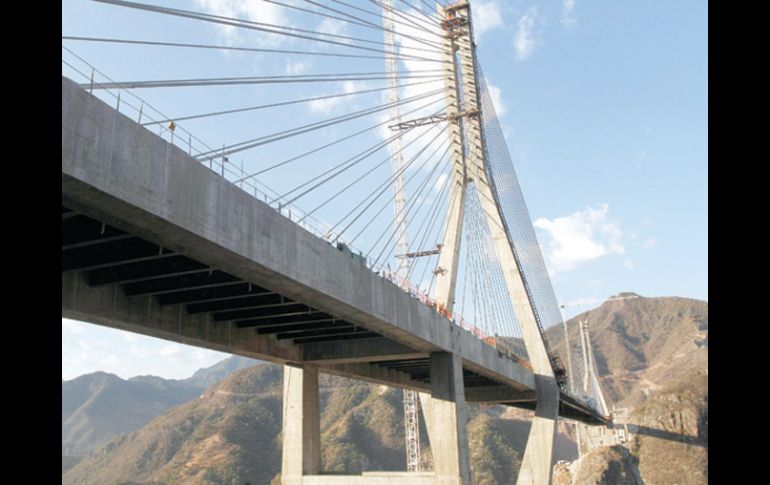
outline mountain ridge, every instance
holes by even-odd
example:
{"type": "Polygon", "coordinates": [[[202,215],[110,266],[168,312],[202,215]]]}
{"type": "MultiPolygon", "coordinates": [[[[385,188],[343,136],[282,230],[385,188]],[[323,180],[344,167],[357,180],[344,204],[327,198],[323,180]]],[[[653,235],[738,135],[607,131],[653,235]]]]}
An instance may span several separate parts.
{"type": "Polygon", "coordinates": [[[234,356],[223,360],[212,366],[198,370],[190,377],[183,379],[167,379],[150,375],[135,376],[128,379],[103,371],[82,375],[70,380],[62,380],[62,454],[68,456],[67,462],[71,463],[74,458],[83,455],[101,445],[117,434],[135,431],[168,409],[197,397],[212,384],[226,377],[236,370],[261,363],[257,360],[234,356]]]}
{"type": "MultiPolygon", "coordinates": [[[[630,481],[639,470],[647,483],[671,483],[671,476],[655,475],[660,461],[666,458],[657,451],[666,448],[668,456],[680,456],[683,464],[678,473],[693,471],[699,477],[706,476],[707,458],[700,450],[707,449],[707,389],[708,303],[675,297],[642,298],[607,302],[568,321],[572,342],[578,319],[588,317],[601,381],[611,407],[615,404],[631,408],[633,416],[659,435],[639,435],[626,451],[597,452],[594,459],[581,460],[587,468],[577,468],[578,477],[612,476],[618,468],[630,481]],[[671,441],[680,423],[698,423],[695,442],[671,441]],[[669,407],[665,391],[677,396],[677,420],[668,423],[666,411],[669,407]],[[706,379],[690,379],[690,372],[704,370],[706,379]],[[685,388],[676,387],[675,382],[685,382],[685,388]],[[667,448],[661,446],[661,440],[671,445],[667,448]]],[[[242,485],[249,480],[253,485],[274,483],[280,469],[280,446],[282,375],[280,366],[266,364],[238,371],[203,392],[198,398],[170,409],[134,433],[118,436],[63,474],[63,484],[80,485],[124,480],[137,483],[242,485]]],[[[357,473],[364,470],[404,470],[403,409],[400,390],[322,374],[321,379],[323,468],[332,472],[357,473]]],[[[515,478],[529,427],[531,412],[497,406],[468,405],[468,425],[473,477],[478,485],[504,484],[515,478]]],[[[561,423],[556,460],[573,460],[575,452],[570,425],[561,423]]],[[[423,425],[423,466],[429,470],[432,460],[429,443],[423,425]]],[[[554,329],[552,344],[563,346],[563,330],[554,329]]],[[[679,481],[683,485],[702,481],[679,481]]]]}

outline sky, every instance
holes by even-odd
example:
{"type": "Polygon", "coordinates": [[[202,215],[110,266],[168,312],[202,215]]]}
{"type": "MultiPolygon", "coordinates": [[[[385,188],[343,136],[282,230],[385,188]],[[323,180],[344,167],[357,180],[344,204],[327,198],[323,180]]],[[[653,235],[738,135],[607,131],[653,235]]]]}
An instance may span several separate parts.
{"type": "MultiPolygon", "coordinates": [[[[588,1],[472,0],[474,28],[479,57],[557,296],[567,317],[596,306],[604,299],[625,290],[646,296],[680,296],[708,300],[708,154],[707,2],[638,2],[588,1]]],[[[173,117],[343,92],[349,95],[290,106],[178,123],[212,146],[221,146],[381,104],[383,93],[351,94],[384,86],[384,81],[349,81],[334,83],[145,89],[133,91],[159,110],[173,117]]],[[[351,59],[317,56],[121,45],[65,40],[63,44],[113,79],[121,81],[334,73],[384,72],[382,59],[351,59]]],[[[62,35],[69,35],[329,52],[342,50],[298,39],[104,5],[85,0],[62,1],[62,35]]],[[[101,369],[125,378],[145,374],[180,379],[223,358],[223,354],[62,319],[62,379],[101,369]]],[[[383,40],[381,32],[259,1],[233,0],[188,0],[150,3],[329,33],[383,40]]],[[[371,124],[387,121],[387,110],[355,123],[342,124],[229,156],[249,173],[371,124]]],[[[258,181],[282,194],[341,157],[347,158],[390,135],[382,126],[369,134],[260,176],[258,181]]],[[[434,54],[417,50],[432,34],[396,24],[401,51],[422,59],[401,61],[402,84],[424,82],[401,90],[402,99],[431,92],[442,83],[408,78],[434,68],[434,54]]],[[[334,225],[338,216],[375,189],[376,182],[362,182],[312,215],[321,224],[334,225]]],[[[330,192],[317,190],[294,203],[307,211],[325,201],[330,192]]],[[[445,181],[438,169],[424,200],[438,199],[445,181]]],[[[429,160],[423,168],[413,163],[404,174],[417,184],[433,165],[429,160]]],[[[378,234],[370,230],[354,241],[357,248],[371,247],[378,234]]],[[[409,134],[404,138],[406,158],[416,153],[421,141],[409,134]]],[[[63,49],[63,58],[86,73],[91,71],[63,49]]],[[[80,82],[87,80],[63,64],[62,73],[80,82]]],[[[413,112],[405,118],[433,113],[438,104],[413,112]]],[[[441,124],[426,128],[426,137],[440,136],[441,124]]],[[[387,163],[371,169],[387,178],[390,168],[387,163]]],[[[300,0],[283,0],[292,5],[319,10],[300,0]]],[[[122,111],[128,113],[135,100],[125,96],[122,111]]],[[[353,2],[356,6],[377,10],[370,2],[353,2]]],[[[402,106],[402,114],[420,103],[402,106]]],[[[365,50],[344,52],[371,54],[365,50]]]]}

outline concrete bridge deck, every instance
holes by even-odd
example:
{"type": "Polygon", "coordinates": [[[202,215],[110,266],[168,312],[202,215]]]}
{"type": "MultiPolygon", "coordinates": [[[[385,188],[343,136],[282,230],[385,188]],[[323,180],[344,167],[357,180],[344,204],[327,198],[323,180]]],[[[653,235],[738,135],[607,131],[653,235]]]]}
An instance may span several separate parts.
{"type": "MultiPolygon", "coordinates": [[[[428,392],[431,387],[430,353],[456,353],[461,359],[466,401],[491,402],[535,409],[535,377],[531,372],[412,297],[362,264],[304,229],[196,161],[192,157],[84,91],[70,80],[62,77],[62,316],[212,349],[288,365],[314,364],[323,372],[428,392]]],[[[577,401],[562,398],[560,410],[562,416],[596,423],[597,417],[577,401]]]]}

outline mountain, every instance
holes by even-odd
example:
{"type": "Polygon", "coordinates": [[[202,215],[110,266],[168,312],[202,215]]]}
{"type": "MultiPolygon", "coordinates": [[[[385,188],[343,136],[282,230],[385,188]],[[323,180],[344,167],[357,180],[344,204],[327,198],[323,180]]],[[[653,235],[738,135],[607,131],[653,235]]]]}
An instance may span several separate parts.
{"type": "MultiPolygon", "coordinates": [[[[599,447],[588,452],[576,462],[571,465],[564,463],[559,463],[554,467],[553,485],[591,484],[602,485],[641,485],[645,483],[640,476],[638,469],[638,459],[632,455],[626,447],[619,445],[608,447],[599,447]]],[[[665,483],[675,483],[673,482],[661,482],[665,483]]]]}
{"type": "MultiPolygon", "coordinates": [[[[578,321],[587,320],[602,388],[609,406],[626,410],[629,414],[629,430],[636,435],[627,447],[597,448],[571,465],[572,483],[633,483],[694,485],[708,483],[708,302],[678,297],[647,298],[631,293],[624,293],[616,296],[633,298],[605,302],[599,308],[579,315],[567,322],[572,350],[578,348],[578,321]]],[[[560,355],[564,355],[564,328],[549,328],[547,332],[549,340],[560,355]]],[[[557,467],[561,481],[567,474],[565,467],[557,467]]]]}
{"type": "MultiPolygon", "coordinates": [[[[672,383],[684,377],[692,369],[706,369],[708,364],[708,302],[676,297],[645,298],[632,293],[623,293],[617,296],[637,296],[631,299],[607,301],[597,308],[568,320],[567,324],[573,356],[579,348],[578,325],[579,320],[587,320],[602,389],[609,406],[634,407],[645,401],[651,393],[658,390],[667,383],[672,383]]],[[[559,355],[565,356],[564,331],[562,326],[553,326],[546,331],[549,342],[559,355]]],[[[574,376],[575,382],[579,385],[580,376],[574,376]]]]}
{"type": "Polygon", "coordinates": [[[100,445],[114,435],[139,429],[157,415],[172,407],[185,402],[200,394],[200,389],[184,383],[157,378],[145,377],[124,380],[112,374],[99,372],[78,377],[62,383],[62,451],[69,455],[81,455],[100,445]]]}
{"type": "Polygon", "coordinates": [[[264,362],[249,358],[238,356],[231,356],[207,368],[200,369],[193,374],[194,375],[182,381],[203,390],[205,390],[230,375],[236,371],[256,365],[262,364],[264,362]]]}
{"type": "MultiPolygon", "coordinates": [[[[193,484],[267,484],[278,475],[280,468],[280,451],[282,368],[271,363],[238,371],[205,392],[200,397],[169,411],[153,420],[136,433],[119,436],[81,461],[63,476],[63,484],[86,484],[122,482],[164,484],[178,483],[193,484]]],[[[323,466],[325,470],[342,473],[356,473],[367,470],[403,470],[405,465],[402,394],[400,390],[332,376],[323,375],[321,379],[323,466]]],[[[474,462],[482,463],[478,483],[498,483],[495,479],[515,472],[529,425],[524,419],[495,416],[503,408],[487,406],[493,413],[473,405],[469,411],[469,428],[473,434],[472,453],[474,462]],[[498,447],[498,443],[506,443],[516,440],[516,446],[498,447]]],[[[429,446],[423,446],[424,466],[431,467],[432,461],[429,446]]]]}
{"type": "Polygon", "coordinates": [[[259,364],[256,360],[235,356],[226,359],[208,368],[198,370],[192,377],[182,380],[171,380],[153,376],[140,376],[125,380],[112,374],[101,372],[84,375],[69,381],[62,381],[62,440],[63,468],[69,468],[77,458],[103,444],[115,435],[138,430],[152,419],[169,409],[199,396],[205,389],[239,369],[259,364]]]}
{"type": "Polygon", "coordinates": [[[362,381],[322,375],[320,383],[321,408],[322,456],[322,469],[334,472],[348,472],[359,473],[366,470],[404,470],[406,466],[404,447],[403,402],[403,393],[397,389],[369,384],[362,381]]]}
{"type": "Polygon", "coordinates": [[[191,483],[242,484],[249,479],[255,484],[269,483],[280,466],[281,392],[282,368],[272,365],[262,365],[238,371],[222,382],[212,387],[198,398],[170,410],[151,421],[137,432],[118,436],[98,450],[92,453],[63,475],[62,484],[110,484],[123,481],[139,483],[191,483]]]}
{"type": "MultiPolygon", "coordinates": [[[[596,449],[571,465],[557,467],[558,475],[568,483],[638,483],[639,476],[648,484],[705,483],[707,460],[707,303],[683,298],[640,298],[609,302],[570,321],[570,341],[574,340],[577,318],[588,318],[602,384],[608,387],[607,401],[631,408],[629,421],[638,425],[638,435],[626,446],[596,449]],[[661,466],[672,456],[681,466],[661,466]]],[[[131,483],[176,484],[271,484],[280,472],[280,451],[282,367],[266,364],[238,371],[204,392],[200,397],[165,412],[134,433],[117,437],[76,464],[62,478],[63,484],[131,483]]],[[[402,394],[400,390],[322,374],[321,385],[323,468],[328,471],[354,473],[366,470],[401,470],[405,468],[402,394]]],[[[476,405],[468,407],[468,429],[474,483],[481,485],[507,484],[515,479],[525,444],[531,412],[497,406],[476,405]]],[[[575,459],[574,427],[562,421],[557,442],[557,460],[575,459]]],[[[422,427],[423,465],[429,469],[432,461],[427,435],[422,427]]],[[[549,337],[556,348],[564,345],[563,330],[549,328],[549,337]]]]}
{"type": "Polygon", "coordinates": [[[629,430],[633,433],[633,439],[626,446],[598,447],[571,463],[558,463],[554,471],[554,485],[591,484],[665,485],[669,484],[688,485],[699,485],[708,483],[708,400],[707,371],[698,368],[691,370],[685,377],[651,394],[644,404],[634,409],[629,420],[629,430]]]}
{"type": "Polygon", "coordinates": [[[638,457],[640,474],[647,483],[663,484],[674,483],[681,485],[693,485],[708,483],[708,378],[706,369],[692,369],[690,372],[675,382],[665,386],[632,412],[630,420],[634,425],[629,427],[637,433],[630,447],[633,454],[638,457]]]}

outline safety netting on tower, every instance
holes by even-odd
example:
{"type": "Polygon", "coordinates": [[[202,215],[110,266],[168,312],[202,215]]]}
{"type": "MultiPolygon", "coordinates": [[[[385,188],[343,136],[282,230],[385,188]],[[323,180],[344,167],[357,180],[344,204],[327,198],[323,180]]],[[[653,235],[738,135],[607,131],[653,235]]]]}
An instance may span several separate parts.
{"type": "Polygon", "coordinates": [[[523,280],[524,286],[553,368],[563,390],[569,390],[564,362],[566,361],[549,341],[545,330],[563,323],[561,314],[521,188],[506,144],[503,132],[495,112],[492,97],[481,68],[477,63],[482,129],[484,140],[485,171],[502,218],[504,227],[523,280]]]}
{"type": "Polygon", "coordinates": [[[584,350],[589,342],[586,342],[578,320],[572,319],[564,322],[560,328],[555,328],[559,337],[558,341],[554,339],[553,345],[555,353],[562,358],[568,372],[567,380],[565,387],[571,395],[582,398],[583,401],[590,401],[586,385],[587,373],[588,369],[585,364],[588,360],[588,355],[584,350]]]}

